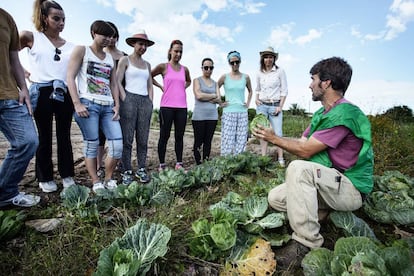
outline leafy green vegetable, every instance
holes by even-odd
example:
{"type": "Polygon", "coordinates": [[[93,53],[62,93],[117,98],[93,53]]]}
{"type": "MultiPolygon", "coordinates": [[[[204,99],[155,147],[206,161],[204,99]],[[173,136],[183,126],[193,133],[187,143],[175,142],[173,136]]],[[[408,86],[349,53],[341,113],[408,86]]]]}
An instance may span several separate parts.
{"type": "Polygon", "coordinates": [[[328,249],[324,248],[317,248],[312,250],[302,259],[302,266],[304,275],[320,276],[331,275],[330,270],[331,272],[331,263],[333,256],[333,252],[328,249]]]}
{"type": "Polygon", "coordinates": [[[336,227],[342,228],[347,236],[365,236],[370,238],[374,240],[378,240],[377,239],[373,231],[365,221],[359,218],[349,211],[349,212],[334,211],[330,213],[330,218],[336,227]]]}
{"type": "Polygon", "coordinates": [[[405,240],[400,240],[393,243],[392,246],[386,247],[366,237],[348,237],[338,239],[335,245],[334,252],[324,248],[316,249],[312,249],[304,258],[302,262],[303,271],[305,275],[413,275],[414,269],[414,263],[411,257],[409,247],[405,240]]]}
{"type": "Polygon", "coordinates": [[[145,219],[139,219],[135,225],[127,230],[122,238],[118,238],[107,248],[101,251],[97,269],[94,275],[145,275],[151,267],[151,265],[156,258],[164,256],[168,249],[167,245],[171,236],[171,230],[167,227],[161,224],[150,223],[145,219]]]}
{"type": "Polygon", "coordinates": [[[267,116],[261,113],[259,113],[253,118],[249,126],[249,130],[252,131],[252,129],[257,128],[259,124],[260,125],[266,128],[269,128],[270,126],[270,122],[267,117],[267,116]]]}
{"type": "Polygon", "coordinates": [[[252,196],[246,199],[244,203],[244,209],[248,215],[252,218],[259,218],[263,216],[264,215],[268,208],[268,202],[266,197],[262,197],[252,196]]]}
{"type": "Polygon", "coordinates": [[[286,217],[284,213],[278,213],[274,212],[276,213],[271,213],[261,219],[256,222],[262,229],[270,228],[268,229],[277,228],[283,225],[285,220],[286,220],[286,217]]]}
{"type": "MultiPolygon", "coordinates": [[[[190,237],[190,250],[193,255],[212,262],[229,250],[232,250],[241,235],[255,234],[257,239],[265,229],[273,229],[282,226],[286,218],[284,213],[272,213],[265,215],[268,208],[267,197],[250,196],[245,198],[234,192],[229,192],[221,201],[214,204],[209,207],[212,217],[211,221],[205,218],[199,219],[192,224],[192,229],[194,232],[190,237]]],[[[286,235],[278,240],[286,240],[286,235]]],[[[264,239],[267,236],[263,234],[264,239]]],[[[279,241],[273,241],[275,244],[279,241]]]]}
{"type": "Polygon", "coordinates": [[[397,171],[387,171],[381,176],[374,176],[374,190],[367,198],[364,204],[364,210],[370,218],[378,222],[390,224],[407,225],[414,225],[414,178],[406,176],[397,171]]]}
{"type": "Polygon", "coordinates": [[[23,212],[24,211],[8,210],[4,211],[0,210],[0,241],[3,241],[8,240],[12,238],[18,234],[24,223],[25,216],[23,212]]]}
{"type": "Polygon", "coordinates": [[[231,223],[226,221],[227,222],[224,222],[212,225],[211,229],[210,230],[210,234],[212,239],[218,248],[223,251],[227,250],[231,248],[235,245],[237,236],[236,233],[235,227],[231,223]]]}
{"type": "Polygon", "coordinates": [[[83,208],[86,206],[89,196],[90,191],[87,187],[79,185],[72,185],[66,189],[64,193],[60,194],[63,200],[62,205],[67,208],[73,210],[83,208]]]}

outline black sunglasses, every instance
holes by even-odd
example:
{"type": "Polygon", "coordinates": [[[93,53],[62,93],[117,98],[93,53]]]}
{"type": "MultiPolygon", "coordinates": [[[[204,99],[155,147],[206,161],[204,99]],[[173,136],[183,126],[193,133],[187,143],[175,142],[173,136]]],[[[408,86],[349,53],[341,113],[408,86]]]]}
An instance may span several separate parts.
{"type": "Polygon", "coordinates": [[[239,65],[240,64],[240,60],[235,60],[237,61],[229,61],[229,64],[232,65],[239,65]]]}
{"type": "Polygon", "coordinates": [[[208,71],[209,70],[213,70],[214,68],[214,66],[203,66],[203,68],[202,66],[203,70],[208,71]]]}
{"type": "Polygon", "coordinates": [[[55,61],[60,61],[60,59],[61,59],[59,55],[61,54],[61,50],[57,48],[55,48],[54,62],[55,61]]]}

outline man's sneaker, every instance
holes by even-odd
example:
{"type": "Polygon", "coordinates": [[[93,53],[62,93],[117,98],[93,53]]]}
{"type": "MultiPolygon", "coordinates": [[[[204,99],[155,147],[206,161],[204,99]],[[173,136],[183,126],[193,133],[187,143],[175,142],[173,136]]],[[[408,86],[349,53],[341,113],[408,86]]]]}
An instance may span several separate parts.
{"type": "Polygon", "coordinates": [[[123,172],[122,180],[122,184],[125,185],[129,185],[134,181],[133,172],[130,170],[123,172]]]}
{"type": "Polygon", "coordinates": [[[161,172],[165,170],[167,168],[165,163],[161,163],[159,166],[158,171],[161,172]]]}
{"type": "Polygon", "coordinates": [[[283,158],[279,158],[281,159],[278,159],[279,166],[283,168],[285,167],[285,160],[283,158]]]}
{"type": "Polygon", "coordinates": [[[31,207],[37,205],[40,201],[40,197],[35,195],[29,194],[25,194],[24,192],[20,192],[19,194],[7,200],[1,201],[0,202],[0,207],[6,206],[9,205],[14,205],[20,207],[31,207]]]}
{"type": "Polygon", "coordinates": [[[100,167],[97,171],[97,176],[100,178],[104,178],[105,174],[105,169],[104,167],[100,167]]]}
{"type": "Polygon", "coordinates": [[[304,257],[310,250],[309,248],[294,240],[291,240],[287,245],[279,250],[275,250],[276,259],[277,263],[277,266],[284,270],[289,269],[287,268],[297,269],[301,267],[301,263],[304,257]]]}
{"type": "Polygon", "coordinates": [[[150,180],[150,178],[147,173],[145,169],[146,168],[141,168],[136,172],[135,176],[139,179],[141,183],[148,183],[150,180]]]}
{"type": "Polygon", "coordinates": [[[41,182],[39,182],[39,187],[41,188],[43,192],[48,193],[54,192],[58,189],[56,184],[55,181],[51,180],[53,181],[41,182]]]}
{"type": "Polygon", "coordinates": [[[66,177],[62,179],[63,188],[67,188],[73,185],[75,185],[75,182],[72,177],[66,177]]]}
{"type": "Polygon", "coordinates": [[[104,187],[108,189],[109,190],[115,189],[117,186],[117,181],[112,179],[105,181],[105,183],[104,187]]]}
{"type": "Polygon", "coordinates": [[[100,189],[105,189],[105,187],[103,183],[101,182],[97,182],[93,184],[92,190],[95,192],[100,189]]]}

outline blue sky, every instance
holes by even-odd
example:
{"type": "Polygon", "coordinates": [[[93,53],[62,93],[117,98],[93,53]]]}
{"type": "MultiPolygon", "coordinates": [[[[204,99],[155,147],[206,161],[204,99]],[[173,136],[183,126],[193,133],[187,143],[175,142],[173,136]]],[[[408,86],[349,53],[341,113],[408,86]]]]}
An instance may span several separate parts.
{"type": "MultiPolygon", "coordinates": [[[[317,0],[312,1],[292,0],[287,1],[271,0],[249,0],[243,1],[227,0],[59,0],[66,14],[66,25],[62,35],[66,39],[75,43],[89,45],[91,41],[89,30],[90,25],[94,20],[101,19],[114,22],[120,30],[120,39],[118,47],[129,54],[133,50],[125,43],[125,39],[139,29],[145,29],[150,39],[156,42],[154,46],[150,47],[144,57],[155,67],[159,63],[167,61],[167,52],[170,42],[174,39],[181,39],[184,44],[182,63],[188,67],[192,78],[201,75],[200,62],[205,57],[211,57],[215,62],[213,78],[217,79],[230,70],[226,60],[226,54],[232,50],[238,50],[242,56],[241,71],[250,75],[254,91],[256,84],[256,75],[259,65],[259,52],[269,46],[273,46],[279,53],[277,64],[285,69],[288,79],[289,93],[284,110],[294,103],[312,112],[321,106],[319,102],[312,102],[311,98],[309,68],[322,58],[337,56],[345,58],[353,67],[354,75],[345,97],[358,105],[368,114],[378,114],[393,106],[406,105],[414,110],[414,66],[413,62],[414,36],[414,0],[355,0],[339,1],[317,0]]],[[[14,16],[19,30],[33,30],[33,25],[31,21],[33,0],[6,1],[2,0],[0,6],[14,16]]],[[[188,88],[187,93],[189,108],[192,109],[194,102],[192,88],[188,88]]],[[[160,92],[156,90],[154,102],[155,107],[159,107],[160,92]]],[[[21,55],[23,64],[28,64],[23,51],[21,55]]]]}

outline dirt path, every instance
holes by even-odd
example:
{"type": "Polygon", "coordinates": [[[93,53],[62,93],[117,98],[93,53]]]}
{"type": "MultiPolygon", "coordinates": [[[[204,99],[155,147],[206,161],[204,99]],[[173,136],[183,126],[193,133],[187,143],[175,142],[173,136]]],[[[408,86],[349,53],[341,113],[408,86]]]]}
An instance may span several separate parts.
{"type": "MultiPolygon", "coordinates": [[[[82,135],[79,128],[74,121],[71,132],[73,151],[75,166],[75,180],[79,183],[88,186],[91,184],[85,166],[82,151],[83,144],[82,139],[82,135]]],[[[148,149],[147,167],[150,172],[155,171],[159,164],[157,150],[157,146],[159,135],[158,129],[151,129],[149,138],[148,149]]],[[[35,178],[35,169],[34,171],[35,158],[33,158],[29,165],[24,178],[20,184],[20,191],[33,192],[40,195],[41,193],[35,178]]],[[[184,147],[183,158],[184,166],[189,169],[195,165],[192,149],[193,141],[192,125],[188,123],[184,139],[184,147]]],[[[167,166],[173,167],[175,163],[174,139],[173,130],[168,143],[166,158],[167,166]]],[[[212,142],[211,158],[213,158],[220,155],[220,133],[216,132],[212,142]]],[[[9,145],[7,141],[0,132],[0,162],[4,159],[9,145]]],[[[56,141],[54,141],[53,149],[53,157],[55,168],[55,180],[60,184],[60,177],[57,172],[56,157],[56,141]]],[[[257,143],[253,143],[251,138],[246,149],[258,153],[259,151],[259,147],[257,143]]],[[[132,156],[133,168],[136,169],[135,150],[135,143],[132,156]]],[[[119,173],[117,174],[118,181],[120,179],[119,173]]],[[[270,148],[272,154],[274,154],[274,150],[270,148]]]]}

